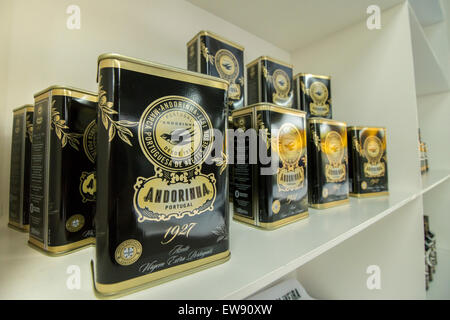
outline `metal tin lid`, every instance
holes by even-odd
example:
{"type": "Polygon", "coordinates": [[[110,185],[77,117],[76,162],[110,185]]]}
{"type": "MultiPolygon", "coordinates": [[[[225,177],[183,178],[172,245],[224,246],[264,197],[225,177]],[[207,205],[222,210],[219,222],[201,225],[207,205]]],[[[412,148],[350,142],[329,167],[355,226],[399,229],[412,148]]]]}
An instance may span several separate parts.
{"type": "Polygon", "coordinates": [[[267,110],[282,113],[289,113],[297,115],[306,118],[306,112],[299,110],[280,106],[270,103],[263,102],[261,103],[256,103],[245,107],[240,109],[235,110],[232,112],[232,116],[237,115],[241,113],[245,113],[254,108],[257,110],[267,110]]]}
{"type": "Polygon", "coordinates": [[[245,66],[248,68],[254,64],[258,63],[260,61],[264,60],[273,62],[281,65],[284,66],[291,68],[293,68],[293,65],[271,57],[267,56],[260,56],[260,57],[254,60],[245,66]]]}
{"type": "Polygon", "coordinates": [[[98,63],[97,82],[98,80],[99,71],[103,68],[113,68],[124,69],[143,73],[150,74],[172,79],[203,85],[227,90],[229,85],[228,81],[220,78],[186,70],[166,65],[150,62],[121,55],[119,54],[111,53],[109,54],[103,54],[98,57],[98,63]]]}
{"type": "Polygon", "coordinates": [[[13,113],[15,113],[24,109],[26,109],[26,111],[28,111],[33,112],[34,110],[34,105],[30,104],[26,104],[26,105],[21,106],[17,108],[13,109],[13,113]]]}
{"type": "Polygon", "coordinates": [[[344,122],[334,120],[330,119],[322,118],[309,118],[308,121],[310,123],[326,123],[334,125],[342,126],[346,126],[348,125],[344,122]]]}
{"type": "Polygon", "coordinates": [[[73,97],[80,98],[86,98],[87,100],[96,101],[97,97],[97,93],[78,88],[67,86],[54,85],[40,91],[34,95],[35,100],[48,93],[52,92],[53,95],[57,95],[73,97]]]}
{"type": "Polygon", "coordinates": [[[325,79],[330,80],[331,78],[331,76],[321,75],[306,73],[299,73],[295,75],[293,79],[295,80],[296,79],[302,76],[308,76],[321,79],[325,79]]]}
{"type": "Polygon", "coordinates": [[[234,42],[224,38],[210,31],[208,31],[202,30],[193,37],[186,45],[188,46],[192,44],[194,42],[201,36],[208,36],[224,43],[233,47],[234,47],[239,50],[244,51],[245,48],[242,46],[234,42]]]}

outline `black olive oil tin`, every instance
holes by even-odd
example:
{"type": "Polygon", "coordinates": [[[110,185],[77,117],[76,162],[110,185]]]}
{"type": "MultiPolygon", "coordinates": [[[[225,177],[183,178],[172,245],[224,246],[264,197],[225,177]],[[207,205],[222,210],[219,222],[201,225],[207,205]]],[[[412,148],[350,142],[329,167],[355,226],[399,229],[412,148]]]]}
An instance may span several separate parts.
{"type": "Polygon", "coordinates": [[[331,77],[327,76],[301,73],[295,76],[293,81],[294,85],[294,104],[295,108],[307,112],[308,117],[318,117],[332,119],[331,85],[331,77]]]}
{"type": "Polygon", "coordinates": [[[265,229],[274,229],[295,221],[308,217],[308,196],[306,126],[305,120],[306,116],[304,112],[267,103],[260,103],[233,112],[233,126],[235,130],[234,149],[235,162],[232,168],[234,189],[233,202],[234,219],[243,222],[265,229]],[[270,164],[259,156],[256,163],[252,164],[250,153],[252,148],[259,148],[253,152],[259,154],[266,153],[270,160],[270,164]],[[244,136],[239,137],[237,132],[248,133],[244,136]],[[256,132],[253,136],[247,132],[256,132]],[[237,141],[241,139],[241,144],[237,141]]]}
{"type": "Polygon", "coordinates": [[[310,206],[317,209],[323,209],[347,203],[349,202],[348,162],[347,131],[346,123],[320,118],[310,118],[308,121],[308,171],[309,185],[308,190],[310,206]]]}
{"type": "Polygon", "coordinates": [[[350,195],[356,197],[364,197],[388,195],[388,171],[386,149],[386,129],[378,127],[370,127],[352,126],[347,129],[349,144],[349,169],[350,195]]]}
{"type": "Polygon", "coordinates": [[[262,56],[250,63],[246,66],[247,72],[247,96],[248,104],[262,103],[266,102],[289,108],[293,106],[293,90],[292,86],[293,66],[278,60],[266,56],[262,56]]]}
{"type": "Polygon", "coordinates": [[[61,86],[53,86],[35,94],[35,109],[33,127],[33,141],[31,155],[30,212],[30,227],[29,244],[41,250],[50,255],[61,255],[95,243],[93,222],[95,210],[96,190],[96,175],[95,170],[96,148],[96,116],[97,94],[79,89],[61,86]]]}
{"type": "Polygon", "coordinates": [[[98,60],[99,101],[98,112],[98,161],[97,166],[98,192],[96,222],[96,257],[93,265],[95,289],[100,296],[116,296],[158,284],[226,261],[230,258],[228,233],[229,227],[228,178],[226,154],[224,148],[224,136],[228,113],[226,105],[228,82],[222,79],[114,54],[104,54],[98,60]]]}
{"type": "Polygon", "coordinates": [[[9,209],[9,221],[8,226],[19,231],[29,232],[29,193],[31,149],[33,126],[33,117],[34,105],[26,105],[13,110],[13,121],[11,151],[10,182],[9,209]]]}
{"type": "Polygon", "coordinates": [[[187,43],[187,51],[188,55],[187,60],[188,70],[222,78],[229,82],[228,99],[229,112],[243,107],[245,102],[244,93],[245,95],[244,66],[244,47],[209,31],[200,31],[196,36],[187,43]]]}

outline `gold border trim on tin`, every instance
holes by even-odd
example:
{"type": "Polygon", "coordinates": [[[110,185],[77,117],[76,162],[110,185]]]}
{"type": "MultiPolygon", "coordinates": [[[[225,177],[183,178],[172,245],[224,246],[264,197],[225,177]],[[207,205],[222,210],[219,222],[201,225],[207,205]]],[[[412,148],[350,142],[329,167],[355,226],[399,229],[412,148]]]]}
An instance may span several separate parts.
{"type": "Polygon", "coordinates": [[[386,127],[367,126],[349,126],[348,125],[347,130],[363,130],[367,129],[371,130],[375,129],[378,130],[382,130],[386,131],[386,127]]]}
{"type": "Polygon", "coordinates": [[[320,79],[330,80],[332,76],[320,75],[308,73],[298,73],[292,78],[295,80],[300,77],[303,76],[309,76],[320,79]]]}
{"type": "Polygon", "coordinates": [[[175,80],[183,81],[206,86],[227,90],[229,86],[229,82],[223,79],[177,68],[165,65],[155,63],[111,53],[112,54],[104,54],[98,57],[98,71],[104,68],[113,68],[122,69],[154,75],[175,80]]]}
{"type": "Polygon", "coordinates": [[[189,46],[197,40],[201,36],[208,36],[222,42],[239,50],[244,51],[245,49],[244,47],[230,40],[228,40],[219,35],[216,34],[210,31],[207,31],[203,30],[199,32],[188,42],[187,42],[186,46],[189,46]]]}
{"type": "Polygon", "coordinates": [[[325,209],[337,206],[342,205],[349,203],[350,200],[349,199],[345,199],[343,200],[335,201],[323,204],[310,204],[309,206],[315,209],[325,209]]]}
{"type": "Polygon", "coordinates": [[[310,212],[306,211],[305,212],[298,214],[279,220],[275,222],[268,223],[260,222],[260,223],[259,227],[265,229],[269,230],[273,230],[281,227],[309,217],[309,213],[310,212]]]}
{"type": "Polygon", "coordinates": [[[12,110],[14,114],[16,114],[23,111],[32,112],[34,111],[34,105],[30,104],[26,104],[26,105],[21,106],[12,110]]]}
{"type": "Polygon", "coordinates": [[[359,194],[357,193],[349,193],[349,195],[356,198],[360,198],[373,197],[384,196],[389,195],[389,193],[388,191],[384,191],[382,192],[364,193],[359,194]]]}
{"type": "Polygon", "coordinates": [[[28,243],[32,248],[37,249],[47,255],[52,256],[58,256],[68,254],[85,248],[89,246],[95,245],[95,238],[90,237],[76,242],[61,246],[50,246],[46,249],[44,249],[44,244],[40,241],[30,236],[28,243]]]}
{"type": "Polygon", "coordinates": [[[9,221],[8,223],[8,227],[14,230],[19,231],[24,233],[28,233],[30,228],[30,225],[22,225],[13,221],[9,221]]]}
{"type": "Polygon", "coordinates": [[[226,249],[226,251],[204,258],[179,265],[142,276],[112,284],[103,284],[96,282],[95,277],[94,263],[91,259],[91,268],[95,295],[101,298],[113,298],[129,294],[161,284],[208,268],[221,264],[229,260],[231,255],[230,251],[226,249]]]}
{"type": "Polygon", "coordinates": [[[256,220],[234,213],[233,214],[233,218],[234,220],[248,224],[255,225],[256,227],[256,220]]]}
{"type": "Polygon", "coordinates": [[[347,124],[345,122],[333,120],[332,119],[320,118],[309,118],[308,120],[308,124],[311,123],[326,123],[334,125],[346,126],[347,128],[347,124]]]}
{"type": "Polygon", "coordinates": [[[252,66],[260,61],[264,60],[266,61],[270,61],[278,64],[292,69],[293,67],[293,65],[282,61],[268,56],[261,56],[246,65],[246,68],[248,68],[252,66]]]}
{"type": "Polygon", "coordinates": [[[96,93],[88,91],[81,89],[65,86],[52,86],[48,88],[39,92],[34,95],[35,102],[42,100],[50,96],[50,92],[54,96],[64,96],[82,99],[94,102],[98,102],[98,97],[96,93]]]}
{"type": "Polygon", "coordinates": [[[257,111],[273,111],[286,114],[291,114],[304,117],[306,118],[306,112],[300,110],[284,107],[279,106],[271,103],[256,103],[251,105],[250,105],[232,112],[232,117],[244,115],[248,113],[251,113],[254,108],[257,111]]]}

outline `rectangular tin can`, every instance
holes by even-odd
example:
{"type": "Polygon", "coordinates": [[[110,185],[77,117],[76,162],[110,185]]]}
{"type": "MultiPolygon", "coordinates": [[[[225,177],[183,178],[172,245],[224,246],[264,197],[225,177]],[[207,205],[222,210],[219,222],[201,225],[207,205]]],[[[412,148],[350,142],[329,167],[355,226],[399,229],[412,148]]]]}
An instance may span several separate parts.
{"type": "Polygon", "coordinates": [[[350,195],[356,197],[364,197],[388,195],[388,172],[386,148],[386,128],[374,127],[352,126],[347,128],[347,132],[349,143],[349,187],[350,195]]]}
{"type": "Polygon", "coordinates": [[[83,90],[62,86],[53,86],[35,94],[35,110],[33,126],[33,137],[31,166],[30,199],[30,227],[29,244],[50,255],[61,255],[95,243],[93,220],[95,211],[96,191],[96,175],[95,171],[96,149],[96,116],[97,94],[83,90]]]}
{"type": "Polygon", "coordinates": [[[294,85],[294,104],[295,108],[307,112],[308,117],[318,117],[332,119],[331,83],[331,77],[327,76],[301,73],[295,76],[293,81],[294,85]]]}
{"type": "Polygon", "coordinates": [[[232,168],[234,189],[233,199],[234,219],[265,229],[274,229],[295,221],[308,217],[308,197],[306,127],[306,116],[304,112],[267,103],[259,103],[233,112],[233,128],[243,133],[252,131],[258,136],[257,141],[249,135],[240,138],[235,132],[234,145],[234,153],[235,161],[232,168]],[[270,157],[270,164],[258,157],[256,164],[251,164],[250,153],[253,146],[260,155],[260,149],[270,157]],[[271,168],[272,165],[273,170],[263,171],[271,168]],[[241,145],[237,142],[241,138],[241,145]]]}
{"type": "Polygon", "coordinates": [[[244,107],[245,101],[244,58],[244,47],[209,31],[200,31],[196,36],[187,43],[187,51],[188,55],[187,60],[188,70],[198,72],[227,80],[229,82],[228,97],[228,107],[230,113],[234,110],[244,107]]]}
{"type": "Polygon", "coordinates": [[[317,209],[323,209],[350,202],[349,201],[348,162],[347,131],[346,123],[320,118],[310,118],[308,121],[308,171],[309,185],[308,190],[310,206],[317,209]]]}
{"type": "Polygon", "coordinates": [[[247,65],[247,99],[249,105],[259,103],[272,103],[280,106],[289,108],[293,106],[293,91],[292,86],[293,66],[278,60],[266,56],[262,56],[247,65]]]}
{"type": "Polygon", "coordinates": [[[26,105],[13,110],[13,121],[11,151],[10,182],[9,209],[9,221],[8,226],[20,231],[29,232],[29,201],[30,179],[30,169],[31,151],[33,124],[33,117],[34,105],[26,105]]]}
{"type": "Polygon", "coordinates": [[[96,224],[96,259],[92,266],[96,293],[100,296],[117,296],[154,285],[227,261],[230,256],[228,235],[229,227],[228,179],[227,162],[223,138],[228,116],[226,105],[228,82],[222,79],[114,54],[104,54],[98,60],[99,101],[98,160],[97,167],[98,189],[96,224]]]}

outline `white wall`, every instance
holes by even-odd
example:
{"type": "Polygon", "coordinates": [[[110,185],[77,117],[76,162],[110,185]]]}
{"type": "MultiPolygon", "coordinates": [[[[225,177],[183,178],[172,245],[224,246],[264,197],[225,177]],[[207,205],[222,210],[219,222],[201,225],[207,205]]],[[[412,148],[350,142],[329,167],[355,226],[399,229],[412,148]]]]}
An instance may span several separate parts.
{"type": "MultiPolygon", "coordinates": [[[[382,30],[369,31],[364,21],[317,42],[292,54],[292,62],[295,67],[295,72],[306,72],[332,75],[332,94],[334,119],[346,121],[350,125],[386,126],[388,134],[387,146],[390,187],[391,193],[402,192],[417,193],[421,187],[418,146],[418,120],[415,81],[408,8],[407,4],[402,4],[382,13],[382,30]]],[[[423,234],[422,201],[418,198],[373,226],[312,261],[299,269],[298,276],[312,296],[319,298],[356,298],[367,299],[390,298],[425,298],[423,254],[423,234]],[[365,269],[370,265],[377,265],[381,267],[382,277],[382,290],[367,290],[366,283],[368,276],[365,269]]]]}
{"type": "Polygon", "coordinates": [[[318,74],[327,74],[332,76],[333,117],[338,120],[346,121],[349,125],[387,126],[387,144],[390,190],[417,191],[420,187],[420,180],[418,156],[418,123],[413,61],[407,4],[402,4],[382,13],[382,30],[367,30],[365,21],[348,28],[292,54],[292,62],[295,67],[295,72],[308,72],[318,74]]]}
{"type": "MultiPolygon", "coordinates": [[[[10,135],[12,119],[11,109],[23,104],[33,102],[33,94],[53,84],[71,85],[89,90],[96,91],[96,65],[98,54],[113,52],[179,67],[186,68],[186,43],[200,30],[210,30],[245,46],[245,61],[249,62],[260,55],[269,55],[290,62],[290,54],[251,34],[185,1],[179,0],[131,0],[127,1],[113,0],[92,1],[84,0],[12,0],[11,13],[3,9],[3,0],[0,13],[10,18],[11,26],[10,34],[11,41],[2,54],[9,53],[10,59],[7,63],[9,78],[6,88],[7,92],[6,101],[0,100],[2,144],[7,148],[1,158],[0,215],[7,216],[9,184],[10,135]],[[70,4],[79,4],[81,11],[81,30],[70,30],[66,28],[66,21],[69,16],[65,11],[70,4]]],[[[1,16],[2,23],[8,26],[9,21],[1,16]]],[[[0,62],[7,61],[1,56],[0,62]]]]}

